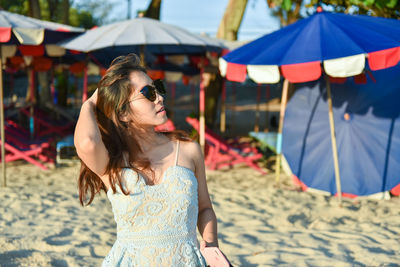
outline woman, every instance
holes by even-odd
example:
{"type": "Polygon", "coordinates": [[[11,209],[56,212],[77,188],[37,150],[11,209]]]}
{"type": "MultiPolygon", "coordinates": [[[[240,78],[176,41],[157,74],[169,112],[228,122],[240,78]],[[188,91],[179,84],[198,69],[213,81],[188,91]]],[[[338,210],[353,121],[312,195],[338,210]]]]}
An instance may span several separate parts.
{"type": "Polygon", "coordinates": [[[196,235],[196,223],[202,238],[201,247],[218,246],[216,217],[212,207],[206,183],[204,162],[200,146],[181,133],[157,133],[153,128],[166,122],[167,118],[163,103],[165,91],[160,81],[152,81],[141,66],[138,57],[132,53],[115,59],[100,82],[97,91],[82,106],[75,132],[75,146],[82,163],[80,175],[78,182],[81,205],[91,204],[95,195],[103,188],[111,202],[117,226],[117,240],[103,262],[103,266],[205,266],[205,262],[199,251],[196,235]],[[87,202],[88,190],[91,196],[87,202]]]}

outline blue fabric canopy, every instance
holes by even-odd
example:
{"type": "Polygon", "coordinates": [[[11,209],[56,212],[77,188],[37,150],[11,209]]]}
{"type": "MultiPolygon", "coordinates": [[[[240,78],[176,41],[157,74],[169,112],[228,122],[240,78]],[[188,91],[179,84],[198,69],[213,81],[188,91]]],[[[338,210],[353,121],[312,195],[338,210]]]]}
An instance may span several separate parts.
{"type": "MultiPolygon", "coordinates": [[[[360,85],[354,83],[353,79],[349,79],[343,84],[331,84],[333,109],[337,140],[342,192],[357,195],[366,195],[389,190],[400,183],[400,64],[395,67],[373,72],[373,79],[369,78],[367,84],[360,85]]],[[[335,177],[329,128],[328,109],[325,80],[300,84],[296,85],[296,91],[287,105],[283,131],[283,152],[293,172],[303,183],[309,187],[326,191],[336,195],[335,177]]]]}
{"type": "Polygon", "coordinates": [[[382,50],[400,46],[400,20],[382,18],[359,15],[352,15],[336,13],[321,12],[283,28],[270,34],[264,36],[233,51],[223,57],[228,62],[247,65],[284,65],[326,60],[382,50]]]}

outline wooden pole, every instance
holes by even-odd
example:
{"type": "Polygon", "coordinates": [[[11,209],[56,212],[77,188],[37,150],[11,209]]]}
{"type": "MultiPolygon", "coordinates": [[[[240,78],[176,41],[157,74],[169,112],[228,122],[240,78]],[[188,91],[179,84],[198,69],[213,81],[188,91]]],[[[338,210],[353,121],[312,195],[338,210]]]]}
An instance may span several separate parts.
{"type": "Polygon", "coordinates": [[[256,108],[255,121],[254,131],[256,132],[260,132],[259,131],[260,126],[259,128],[260,112],[260,107],[261,89],[261,84],[258,84],[257,87],[256,108]]]}
{"type": "Polygon", "coordinates": [[[172,121],[174,121],[174,111],[176,92],[176,84],[175,82],[171,82],[170,85],[171,91],[170,108],[170,116],[169,116],[172,121]]]}
{"type": "Polygon", "coordinates": [[[87,64],[84,69],[83,86],[82,103],[82,104],[87,100],[88,96],[88,76],[87,71],[88,73],[88,69],[87,64]]]}
{"type": "Polygon", "coordinates": [[[35,89],[35,72],[33,69],[33,67],[31,67],[32,69],[30,73],[30,77],[29,77],[31,81],[31,85],[29,89],[30,91],[30,102],[31,100],[30,107],[30,116],[29,120],[30,128],[31,139],[33,139],[35,134],[35,127],[34,110],[34,106],[36,102],[35,89]]]}
{"type": "Polygon", "coordinates": [[[236,82],[233,82],[232,85],[232,105],[231,103],[232,117],[231,121],[232,125],[231,124],[232,133],[235,129],[236,115],[236,82]]]}
{"type": "Polygon", "coordinates": [[[334,120],[333,113],[332,105],[331,90],[330,86],[329,77],[325,76],[326,82],[328,100],[329,112],[329,118],[330,128],[331,138],[332,150],[334,162],[335,178],[339,203],[343,202],[342,201],[342,198],[341,183],[339,165],[337,148],[335,130],[334,120]]]}
{"type": "Polygon", "coordinates": [[[276,183],[279,184],[280,180],[280,168],[281,162],[282,138],[283,120],[284,122],[285,110],[287,101],[288,93],[289,81],[285,78],[283,85],[282,95],[281,99],[280,114],[279,125],[277,137],[277,150],[276,167],[275,171],[276,177],[276,183]]]}
{"type": "Polygon", "coordinates": [[[205,150],[205,88],[203,80],[203,76],[204,70],[203,66],[201,66],[200,75],[201,79],[200,83],[199,102],[200,102],[199,105],[200,116],[199,120],[200,126],[199,139],[200,137],[200,145],[202,149],[204,156],[205,150]]]}
{"type": "Polygon", "coordinates": [[[140,45],[140,59],[141,65],[142,67],[146,67],[145,56],[145,47],[144,45],[140,45]]]}
{"type": "Polygon", "coordinates": [[[0,47],[0,127],[1,147],[1,158],[3,187],[6,187],[7,183],[6,182],[6,174],[5,155],[5,140],[4,119],[4,98],[3,89],[2,62],[1,45],[0,47]]]}
{"type": "Polygon", "coordinates": [[[269,109],[270,93],[270,85],[267,85],[266,88],[266,115],[265,113],[266,119],[266,128],[268,132],[269,130],[269,109]]]}
{"type": "Polygon", "coordinates": [[[221,133],[225,133],[226,127],[226,83],[224,79],[222,86],[221,106],[220,123],[220,129],[221,133]]]}

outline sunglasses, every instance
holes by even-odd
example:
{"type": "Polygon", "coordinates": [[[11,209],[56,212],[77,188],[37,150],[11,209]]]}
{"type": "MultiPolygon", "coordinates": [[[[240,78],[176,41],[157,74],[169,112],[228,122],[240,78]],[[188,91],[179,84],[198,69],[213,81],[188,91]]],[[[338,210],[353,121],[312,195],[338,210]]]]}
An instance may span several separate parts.
{"type": "MultiPolygon", "coordinates": [[[[154,102],[155,101],[157,97],[157,93],[162,96],[165,96],[166,92],[166,90],[163,81],[159,79],[155,80],[154,80],[152,84],[144,86],[140,91],[140,95],[141,94],[147,99],[152,102],[154,102]]],[[[134,99],[133,99],[128,102],[131,102],[135,100],[135,96],[134,99]]]]}

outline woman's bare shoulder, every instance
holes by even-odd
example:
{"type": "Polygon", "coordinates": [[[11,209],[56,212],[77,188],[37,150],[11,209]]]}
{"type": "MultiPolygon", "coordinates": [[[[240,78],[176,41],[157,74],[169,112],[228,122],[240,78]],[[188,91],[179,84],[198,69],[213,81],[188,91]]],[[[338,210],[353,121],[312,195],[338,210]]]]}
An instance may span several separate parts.
{"type": "Polygon", "coordinates": [[[185,155],[195,160],[196,160],[202,157],[202,152],[201,147],[198,142],[194,141],[182,141],[180,142],[182,151],[186,154],[185,155]]]}

